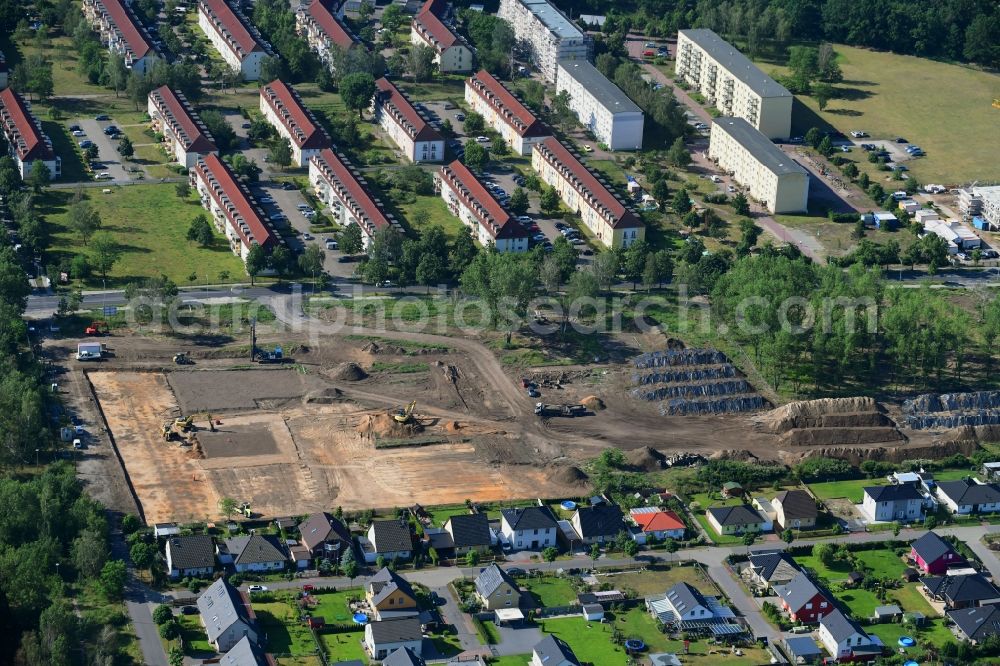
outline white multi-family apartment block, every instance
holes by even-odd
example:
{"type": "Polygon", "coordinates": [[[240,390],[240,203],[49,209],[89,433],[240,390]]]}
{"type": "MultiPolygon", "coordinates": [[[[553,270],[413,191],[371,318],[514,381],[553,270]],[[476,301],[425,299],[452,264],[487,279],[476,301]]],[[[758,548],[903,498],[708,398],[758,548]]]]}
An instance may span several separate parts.
{"type": "Polygon", "coordinates": [[[203,206],[211,213],[211,219],[218,230],[225,235],[233,252],[245,262],[252,246],[258,245],[269,253],[284,242],[271,227],[263,211],[246,187],[236,177],[227,164],[214,154],[209,154],[199,159],[190,173],[191,184],[196,188],[203,206]]]}
{"type": "Polygon", "coordinates": [[[126,67],[141,74],[147,71],[157,54],[153,46],[151,37],[124,0],[83,0],[83,11],[90,24],[100,36],[102,42],[110,52],[124,59],[126,67]]]}
{"type": "Polygon", "coordinates": [[[533,146],[532,166],[542,180],[558,192],[562,200],[572,211],[580,214],[582,222],[598,240],[608,248],[626,247],[645,237],[645,227],[641,220],[629,209],[553,136],[533,146]]]}
{"type": "Polygon", "coordinates": [[[153,130],[162,133],[166,147],[178,163],[187,168],[192,168],[200,157],[209,154],[217,154],[218,150],[211,134],[202,122],[184,95],[165,85],[149,92],[147,110],[151,120],[153,130]]]}
{"type": "Polygon", "coordinates": [[[228,65],[235,71],[239,72],[245,81],[254,81],[260,79],[261,60],[272,55],[271,48],[245,18],[225,0],[198,0],[198,18],[199,26],[228,65]]]}
{"type": "Polygon", "coordinates": [[[690,85],[725,116],[743,118],[770,139],[787,139],[791,131],[792,95],[788,90],[765,74],[733,46],[708,29],[691,29],[678,31],[675,71],[678,77],[690,85]]]}
{"type": "Polygon", "coordinates": [[[43,162],[48,169],[52,179],[61,176],[61,158],[55,154],[50,138],[42,131],[41,124],[32,113],[30,104],[10,87],[0,91],[0,125],[8,145],[9,153],[16,163],[21,177],[25,178],[31,173],[35,162],[43,162]]]}
{"type": "Polygon", "coordinates": [[[964,217],[970,218],[980,230],[1000,230],[1000,185],[990,185],[986,186],[974,185],[969,188],[959,190],[958,201],[960,210],[964,217]]]}
{"type": "Polygon", "coordinates": [[[361,228],[364,245],[367,249],[378,230],[392,228],[400,232],[402,228],[392,215],[383,213],[383,203],[372,195],[363,176],[342,154],[338,154],[330,149],[324,149],[310,159],[309,166],[309,180],[317,197],[329,208],[335,221],[345,227],[355,223],[361,228]]]}
{"type": "Polygon", "coordinates": [[[373,110],[374,118],[407,158],[414,163],[440,161],[444,159],[444,138],[420,114],[402,92],[392,83],[385,78],[381,78],[376,81],[376,90],[373,100],[373,110]]]}
{"type": "Polygon", "coordinates": [[[465,99],[473,111],[482,115],[486,123],[495,129],[503,138],[514,153],[521,155],[529,155],[534,144],[551,135],[551,131],[499,81],[483,69],[465,81],[465,99]]]}
{"type": "Polygon", "coordinates": [[[807,208],[809,184],[808,172],[760,132],[742,118],[715,118],[710,133],[709,155],[723,170],[731,174],[738,183],[747,188],[750,197],[761,203],[772,213],[806,212],[807,208]]]}
{"type": "Polygon", "coordinates": [[[588,60],[592,53],[592,40],[575,25],[570,19],[547,0],[501,0],[497,14],[501,18],[507,20],[512,26],[516,39],[526,47],[534,64],[548,82],[556,82],[558,63],[563,60],[588,60]]]}
{"type": "Polygon", "coordinates": [[[586,60],[572,60],[559,62],[556,84],[557,92],[566,91],[570,98],[569,108],[576,114],[582,125],[592,132],[598,141],[606,145],[612,150],[638,150],[642,149],[644,118],[642,111],[627,95],[586,60]]]}
{"type": "Polygon", "coordinates": [[[313,0],[309,4],[300,6],[296,14],[297,33],[303,37],[322,62],[329,68],[333,68],[333,50],[338,48],[346,51],[360,44],[356,36],[337,15],[334,8],[337,4],[335,0],[313,0]]]}
{"type": "Polygon", "coordinates": [[[466,41],[443,21],[449,9],[445,0],[427,0],[421,9],[412,20],[411,29],[411,44],[423,45],[435,50],[435,61],[441,73],[470,72],[473,67],[473,51],[466,41]]]}
{"type": "Polygon", "coordinates": [[[306,167],[311,157],[323,149],[331,146],[331,139],[310,111],[305,107],[296,91],[280,80],[275,80],[263,86],[260,90],[260,110],[265,119],[276,128],[279,135],[289,141],[291,147],[293,164],[298,167],[306,167]]]}
{"type": "Polygon", "coordinates": [[[476,239],[485,247],[493,243],[498,252],[524,252],[528,250],[529,234],[493,196],[466,166],[456,159],[452,164],[442,166],[438,174],[438,182],[442,197],[451,213],[459,217],[462,222],[471,229],[476,239]]]}

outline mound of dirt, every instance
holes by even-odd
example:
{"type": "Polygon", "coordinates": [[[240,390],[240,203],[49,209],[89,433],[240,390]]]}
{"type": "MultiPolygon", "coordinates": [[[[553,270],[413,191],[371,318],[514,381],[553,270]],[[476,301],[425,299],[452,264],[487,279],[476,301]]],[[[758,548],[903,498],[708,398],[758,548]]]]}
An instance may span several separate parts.
{"type": "Polygon", "coordinates": [[[631,467],[639,471],[650,472],[659,470],[664,468],[664,456],[657,451],[647,446],[627,451],[625,455],[628,462],[631,467]]]}
{"type": "Polygon", "coordinates": [[[795,429],[783,434],[780,439],[782,444],[788,446],[838,446],[902,441],[906,438],[894,427],[822,427],[814,428],[795,429]]]}
{"type": "Polygon", "coordinates": [[[444,426],[446,431],[451,432],[457,432],[463,427],[456,421],[448,421],[444,426]]]}
{"type": "Polygon", "coordinates": [[[729,449],[727,450],[719,450],[712,453],[709,457],[710,460],[732,460],[744,462],[758,462],[758,457],[749,450],[737,450],[729,449]]]}
{"type": "Polygon", "coordinates": [[[343,394],[341,390],[332,387],[308,393],[304,398],[304,404],[332,404],[341,400],[343,394]]]}
{"type": "Polygon", "coordinates": [[[604,410],[606,406],[603,400],[596,396],[586,396],[579,402],[593,412],[604,410]]]}
{"type": "Polygon", "coordinates": [[[895,425],[884,413],[884,409],[871,397],[851,397],[849,398],[828,398],[806,401],[793,402],[761,415],[758,420],[762,429],[775,434],[781,434],[797,428],[848,427],[891,427],[895,425]]]}
{"type": "Polygon", "coordinates": [[[357,363],[351,362],[347,362],[341,364],[332,370],[329,375],[333,379],[343,381],[361,381],[369,376],[357,363]]]}
{"type": "Polygon", "coordinates": [[[416,422],[402,424],[396,421],[391,415],[384,413],[370,414],[364,417],[355,430],[359,433],[372,436],[386,438],[398,438],[411,436],[423,430],[422,426],[416,422]]]}
{"type": "Polygon", "coordinates": [[[550,477],[557,483],[568,486],[579,486],[586,485],[589,478],[582,470],[575,466],[562,466],[550,477]]]}

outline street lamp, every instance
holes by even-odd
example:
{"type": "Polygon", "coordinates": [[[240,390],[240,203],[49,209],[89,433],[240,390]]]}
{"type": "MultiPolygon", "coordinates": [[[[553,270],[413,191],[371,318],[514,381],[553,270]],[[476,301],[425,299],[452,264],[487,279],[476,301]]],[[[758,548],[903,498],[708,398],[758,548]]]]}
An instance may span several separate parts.
{"type": "Polygon", "coordinates": [[[39,455],[40,449],[38,448],[35,449],[36,457],[36,468],[39,464],[39,455]]]}

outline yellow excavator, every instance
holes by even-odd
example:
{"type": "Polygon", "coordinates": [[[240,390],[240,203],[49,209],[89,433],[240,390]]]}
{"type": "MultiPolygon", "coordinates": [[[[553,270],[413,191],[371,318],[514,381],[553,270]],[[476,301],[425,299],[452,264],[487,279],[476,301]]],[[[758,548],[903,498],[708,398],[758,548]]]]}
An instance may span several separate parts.
{"type": "Polygon", "coordinates": [[[409,423],[413,418],[413,411],[417,402],[414,399],[409,405],[404,408],[399,408],[392,416],[397,423],[404,424],[409,423]]]}
{"type": "Polygon", "coordinates": [[[175,438],[184,439],[184,435],[190,432],[194,429],[193,424],[193,417],[189,416],[185,417],[179,417],[167,422],[163,425],[162,432],[164,440],[169,441],[175,438]]]}

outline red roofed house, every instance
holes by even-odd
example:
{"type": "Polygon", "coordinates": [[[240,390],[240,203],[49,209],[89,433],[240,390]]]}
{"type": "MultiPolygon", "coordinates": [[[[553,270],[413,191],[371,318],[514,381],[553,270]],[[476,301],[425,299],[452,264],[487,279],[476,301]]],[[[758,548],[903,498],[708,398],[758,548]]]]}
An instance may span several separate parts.
{"type": "Polygon", "coordinates": [[[61,176],[61,158],[54,153],[50,138],[43,133],[39,121],[31,114],[31,105],[9,87],[0,93],[0,124],[8,145],[10,154],[17,164],[22,178],[26,177],[31,171],[35,162],[40,161],[48,167],[51,179],[61,176]]]}
{"type": "Polygon", "coordinates": [[[550,136],[552,132],[498,80],[485,70],[481,70],[465,81],[465,100],[473,110],[483,116],[484,120],[500,134],[516,154],[529,155],[534,144],[550,136]]]}
{"type": "Polygon", "coordinates": [[[279,135],[289,141],[292,151],[293,165],[300,167],[307,166],[311,157],[323,149],[331,146],[331,139],[312,114],[303,104],[297,92],[280,80],[275,80],[260,88],[260,109],[265,119],[276,128],[279,135]]]}
{"type": "Polygon", "coordinates": [[[123,0],[83,0],[83,11],[91,26],[100,34],[101,40],[112,54],[116,54],[124,59],[126,67],[141,74],[145,72],[157,54],[154,48],[149,34],[123,0]]]}
{"type": "Polygon", "coordinates": [[[417,111],[401,91],[393,84],[383,77],[376,81],[376,92],[373,99],[373,112],[375,119],[392,139],[408,159],[415,163],[420,162],[436,162],[444,159],[444,139],[417,111]]]}
{"type": "Polygon", "coordinates": [[[319,200],[329,206],[333,220],[346,227],[351,224],[357,224],[361,229],[365,247],[369,246],[375,234],[379,229],[390,227],[402,231],[397,222],[383,213],[381,202],[373,197],[367,188],[363,178],[344,156],[336,154],[332,149],[325,149],[312,157],[309,163],[309,179],[319,200]]]}
{"type": "Polygon", "coordinates": [[[627,247],[637,240],[644,238],[645,229],[641,220],[631,211],[576,158],[556,138],[550,137],[533,146],[532,166],[544,182],[554,187],[559,193],[564,203],[573,211],[579,213],[584,224],[607,248],[627,247]]]}
{"type": "Polygon", "coordinates": [[[165,85],[150,92],[147,110],[152,122],[152,129],[162,133],[168,150],[181,165],[189,169],[193,167],[199,158],[205,155],[218,153],[213,137],[182,93],[173,91],[165,85]]]}
{"type": "Polygon", "coordinates": [[[224,0],[198,0],[198,18],[199,26],[225,61],[234,70],[241,73],[245,81],[254,81],[260,78],[261,60],[272,55],[270,47],[246,19],[224,0]]]}
{"type": "Polygon", "coordinates": [[[215,154],[209,154],[199,159],[190,173],[192,184],[198,191],[203,206],[210,211],[213,223],[229,240],[232,250],[245,261],[252,245],[259,245],[268,253],[275,247],[283,242],[269,225],[260,206],[255,202],[247,188],[239,182],[227,164],[215,154]]]}
{"type": "Polygon", "coordinates": [[[527,252],[529,234],[493,196],[464,164],[456,160],[441,168],[438,177],[442,197],[446,203],[450,212],[460,218],[464,224],[470,227],[479,243],[485,247],[492,243],[499,252],[527,252]]]}
{"type": "Polygon", "coordinates": [[[412,22],[411,29],[411,43],[415,45],[424,45],[433,49],[436,55],[434,61],[441,73],[468,72],[473,69],[473,53],[466,41],[448,27],[442,20],[447,9],[446,3],[427,0],[412,22]]]}
{"type": "Polygon", "coordinates": [[[652,537],[661,540],[668,538],[677,539],[683,539],[686,531],[686,526],[682,519],[674,512],[652,507],[639,507],[630,509],[630,516],[633,522],[639,527],[644,538],[652,537]]]}
{"type": "Polygon", "coordinates": [[[333,0],[313,0],[306,5],[299,6],[296,16],[296,29],[299,35],[303,37],[325,65],[332,70],[334,66],[334,50],[339,48],[345,51],[360,44],[359,40],[337,15],[335,9],[337,2],[333,0]]]}

